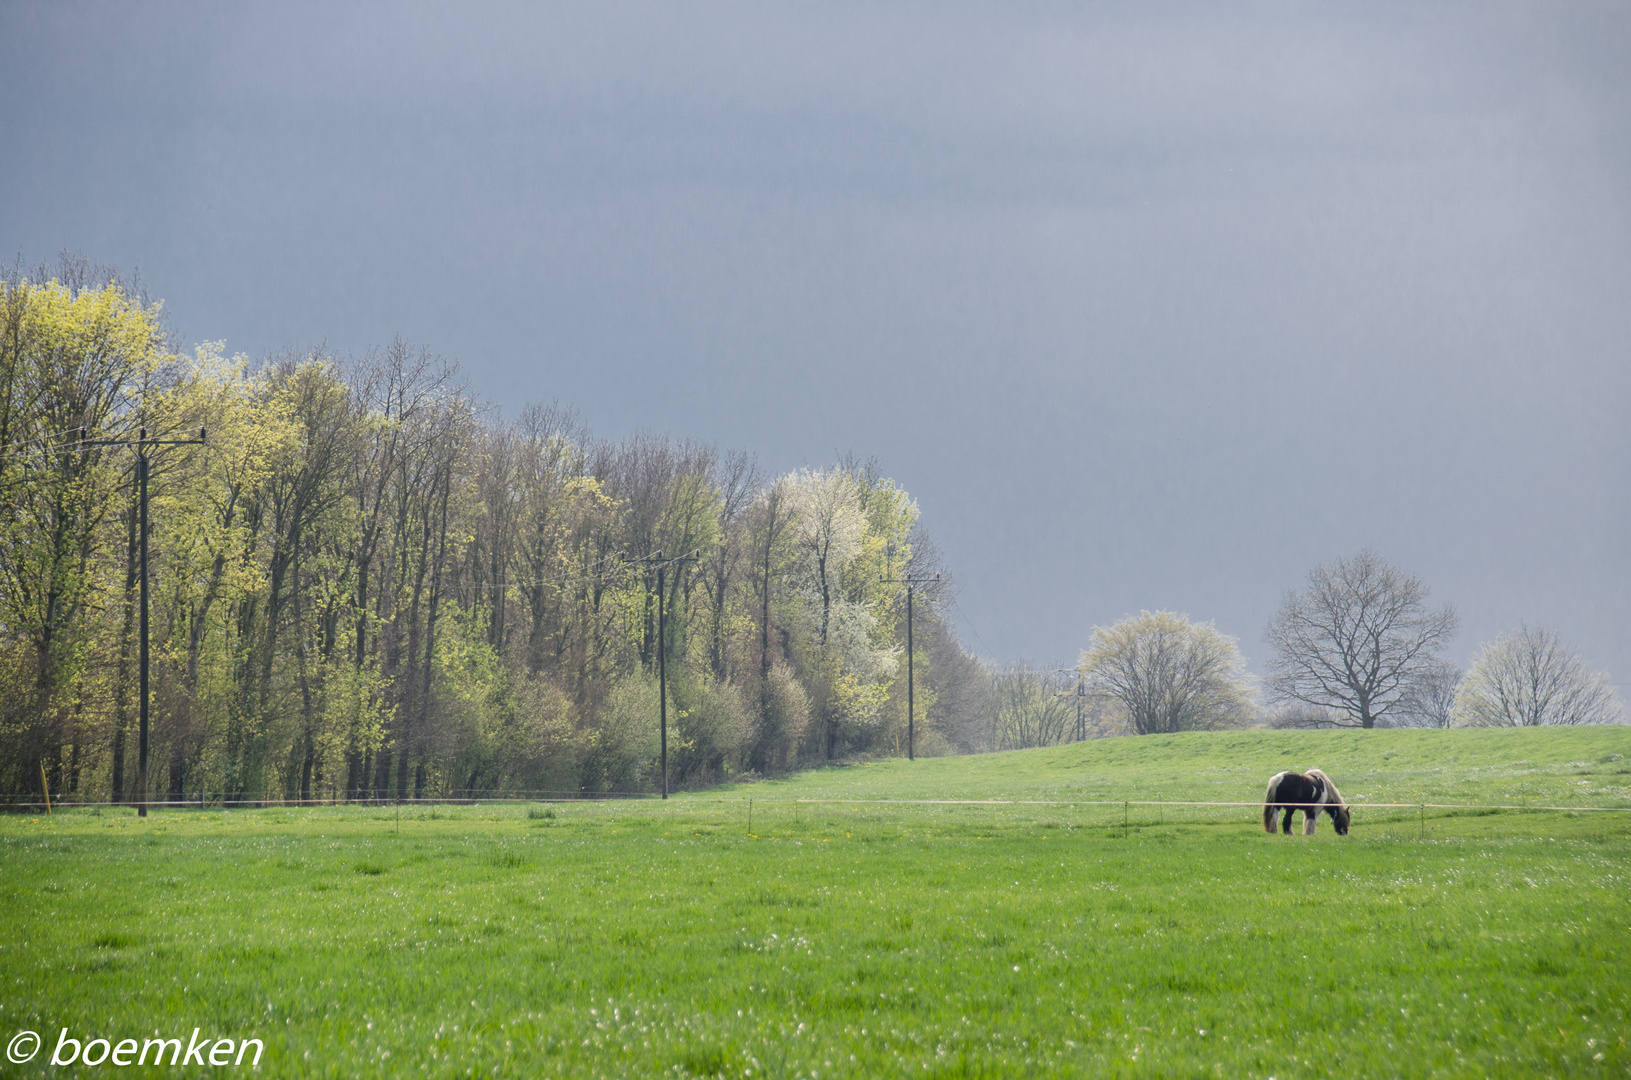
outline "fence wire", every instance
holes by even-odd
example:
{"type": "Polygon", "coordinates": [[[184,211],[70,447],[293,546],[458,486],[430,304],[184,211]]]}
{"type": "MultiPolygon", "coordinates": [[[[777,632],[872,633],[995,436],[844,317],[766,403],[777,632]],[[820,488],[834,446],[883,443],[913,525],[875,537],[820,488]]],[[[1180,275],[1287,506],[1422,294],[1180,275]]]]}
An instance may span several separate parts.
{"type": "MultiPolygon", "coordinates": [[[[397,798],[365,796],[298,799],[265,794],[259,797],[239,793],[201,792],[166,799],[102,801],[52,797],[49,803],[29,796],[13,796],[0,803],[0,809],[99,808],[138,807],[188,809],[257,809],[338,807],[387,808],[395,806],[410,806],[551,803],[664,802],[659,794],[647,792],[588,792],[540,791],[497,793],[487,791],[455,792],[447,795],[397,798]]],[[[666,800],[672,806],[735,804],[816,806],[820,805],[885,807],[930,806],[1005,807],[1101,807],[1264,808],[1262,800],[1043,799],[886,799],[752,796],[714,797],[679,794],[666,800]]],[[[1349,812],[1372,809],[1631,813],[1631,806],[1560,805],[1548,804],[1389,802],[1353,801],[1345,804],[1349,812]]],[[[1279,810],[1328,809],[1327,804],[1273,803],[1279,810]]]]}

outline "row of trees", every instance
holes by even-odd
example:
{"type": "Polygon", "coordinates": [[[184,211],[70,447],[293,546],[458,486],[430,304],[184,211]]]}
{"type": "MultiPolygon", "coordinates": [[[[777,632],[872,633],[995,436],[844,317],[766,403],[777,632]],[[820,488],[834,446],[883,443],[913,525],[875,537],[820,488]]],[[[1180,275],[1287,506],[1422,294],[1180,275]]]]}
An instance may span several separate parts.
{"type": "MultiPolygon", "coordinates": [[[[1367,550],[1311,572],[1305,590],[1288,592],[1264,636],[1270,647],[1266,696],[1277,709],[1268,718],[1273,725],[1314,727],[1571,725],[1624,722],[1625,712],[1606,675],[1591,669],[1549,630],[1525,626],[1485,646],[1465,674],[1442,654],[1459,627],[1453,607],[1429,608],[1423,583],[1367,550]]],[[[1258,711],[1236,642],[1211,627],[1168,612],[1146,612],[1097,631],[1080,664],[1081,688],[1101,700],[1096,714],[1139,734],[1244,726],[1256,722],[1258,711]]]]}
{"type": "MultiPolygon", "coordinates": [[[[60,791],[128,800],[134,794],[141,540],[133,452],[112,443],[147,433],[149,462],[153,789],[304,798],[422,795],[457,789],[605,790],[650,788],[657,754],[658,650],[667,650],[671,775],[678,784],[859,754],[905,752],[904,608],[893,578],[940,569],[911,497],[866,460],[768,477],[747,456],[643,434],[617,443],[593,437],[569,412],[534,406],[505,421],[464,390],[454,366],[401,342],[350,363],[318,351],[250,364],[211,345],[177,356],[167,341],[158,307],[108,273],[73,263],[0,282],[0,789],[60,791]]],[[[915,633],[918,752],[941,753],[979,748],[990,681],[937,613],[949,574],[919,592],[915,633]]]]}
{"type": "MultiPolygon", "coordinates": [[[[651,788],[657,752],[658,658],[668,658],[671,778],[678,784],[904,749],[907,726],[900,580],[942,570],[910,496],[865,460],[767,477],[748,456],[642,434],[617,443],[593,437],[569,412],[533,406],[506,421],[464,390],[454,366],[401,342],[350,363],[318,351],[251,364],[212,345],[178,356],[167,341],[159,307],[103,270],[71,262],[0,283],[0,791],[51,790],[121,799],[133,796],[142,539],[132,440],[145,432],[149,445],[153,791],[296,797],[414,796],[463,789],[591,791],[651,788]]],[[[1623,717],[1612,687],[1546,631],[1527,627],[1489,646],[1465,676],[1441,654],[1458,627],[1452,608],[1429,609],[1421,582],[1367,552],[1315,570],[1268,626],[1270,723],[1311,725],[1602,723],[1623,717]]],[[[1145,613],[1097,631],[1078,668],[989,667],[968,656],[938,610],[952,582],[946,573],[921,588],[915,637],[918,753],[1017,749],[1106,735],[1245,726],[1265,719],[1233,638],[1169,612],[1145,613]]]]}

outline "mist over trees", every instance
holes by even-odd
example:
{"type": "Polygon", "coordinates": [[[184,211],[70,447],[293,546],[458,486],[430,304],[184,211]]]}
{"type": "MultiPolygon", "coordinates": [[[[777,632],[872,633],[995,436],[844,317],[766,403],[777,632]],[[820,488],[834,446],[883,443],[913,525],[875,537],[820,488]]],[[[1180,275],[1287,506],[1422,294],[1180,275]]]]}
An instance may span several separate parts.
{"type": "MultiPolygon", "coordinates": [[[[415,797],[461,790],[650,790],[658,751],[658,650],[667,648],[670,774],[679,785],[898,749],[906,729],[903,596],[884,578],[942,570],[913,500],[872,462],[853,458],[783,476],[765,476],[749,456],[646,434],[615,442],[594,437],[569,411],[532,406],[505,420],[466,391],[453,364],[401,342],[348,362],[319,350],[250,363],[212,344],[175,356],[156,306],[110,272],[67,264],[0,283],[0,790],[38,790],[42,768],[53,791],[126,800],[134,796],[139,532],[131,450],[103,440],[207,437],[207,444],[150,448],[151,782],[154,795],[205,790],[235,798],[415,797]]],[[[917,751],[930,754],[984,749],[989,680],[938,611],[951,575],[917,594],[917,751]]]]}

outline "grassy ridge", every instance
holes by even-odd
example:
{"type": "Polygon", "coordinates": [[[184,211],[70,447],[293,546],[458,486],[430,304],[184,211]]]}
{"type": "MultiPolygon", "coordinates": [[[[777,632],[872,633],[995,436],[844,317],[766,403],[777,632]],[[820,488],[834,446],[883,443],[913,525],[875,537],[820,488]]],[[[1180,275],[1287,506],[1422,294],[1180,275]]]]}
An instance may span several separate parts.
{"type": "Polygon", "coordinates": [[[1100,740],[1021,752],[907,762],[897,759],[848,768],[817,770],[756,786],[769,795],[815,798],[1189,799],[1227,801],[1260,801],[1268,777],[1279,770],[1319,767],[1333,777],[1348,800],[1358,802],[1468,802],[1573,805],[1631,805],[1631,726],[1528,729],[1261,731],[1197,733],[1100,740]]]}
{"type": "Polygon", "coordinates": [[[831,769],[749,789],[757,801],[750,831],[741,788],[652,803],[447,807],[395,813],[365,808],[92,814],[0,819],[0,1038],[26,1027],[48,1036],[46,1052],[14,1075],[56,1075],[45,1062],[61,1025],[77,1038],[203,1032],[266,1040],[263,1075],[596,1076],[1465,1076],[1626,1075],[1631,989],[1631,914],[1626,907],[1631,815],[1533,813],[1386,819],[1380,815],[1346,839],[1264,837],[1247,813],[1178,820],[1058,806],[946,806],[798,803],[796,797],[933,796],[1039,798],[1051,793],[1152,791],[1183,762],[1209,791],[1258,793],[1267,773],[1291,763],[1328,767],[1348,792],[1397,794],[1388,767],[1466,782],[1471,796],[1522,790],[1551,801],[1589,781],[1600,804],[1619,780],[1626,730],[1576,732],[1254,733],[1111,742],[1022,754],[831,769]]]}

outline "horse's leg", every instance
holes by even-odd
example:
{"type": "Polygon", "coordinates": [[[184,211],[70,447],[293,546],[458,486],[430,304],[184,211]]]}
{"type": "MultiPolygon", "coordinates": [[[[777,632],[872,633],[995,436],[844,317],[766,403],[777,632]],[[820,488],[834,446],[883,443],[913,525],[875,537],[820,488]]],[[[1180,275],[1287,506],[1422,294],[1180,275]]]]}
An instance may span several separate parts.
{"type": "Polygon", "coordinates": [[[1308,836],[1315,835],[1319,812],[1317,808],[1305,808],[1303,812],[1304,816],[1303,835],[1308,836]]]}
{"type": "Polygon", "coordinates": [[[1292,822],[1295,811],[1294,807],[1287,807],[1284,811],[1281,830],[1284,835],[1290,835],[1292,831],[1292,822]]]}

